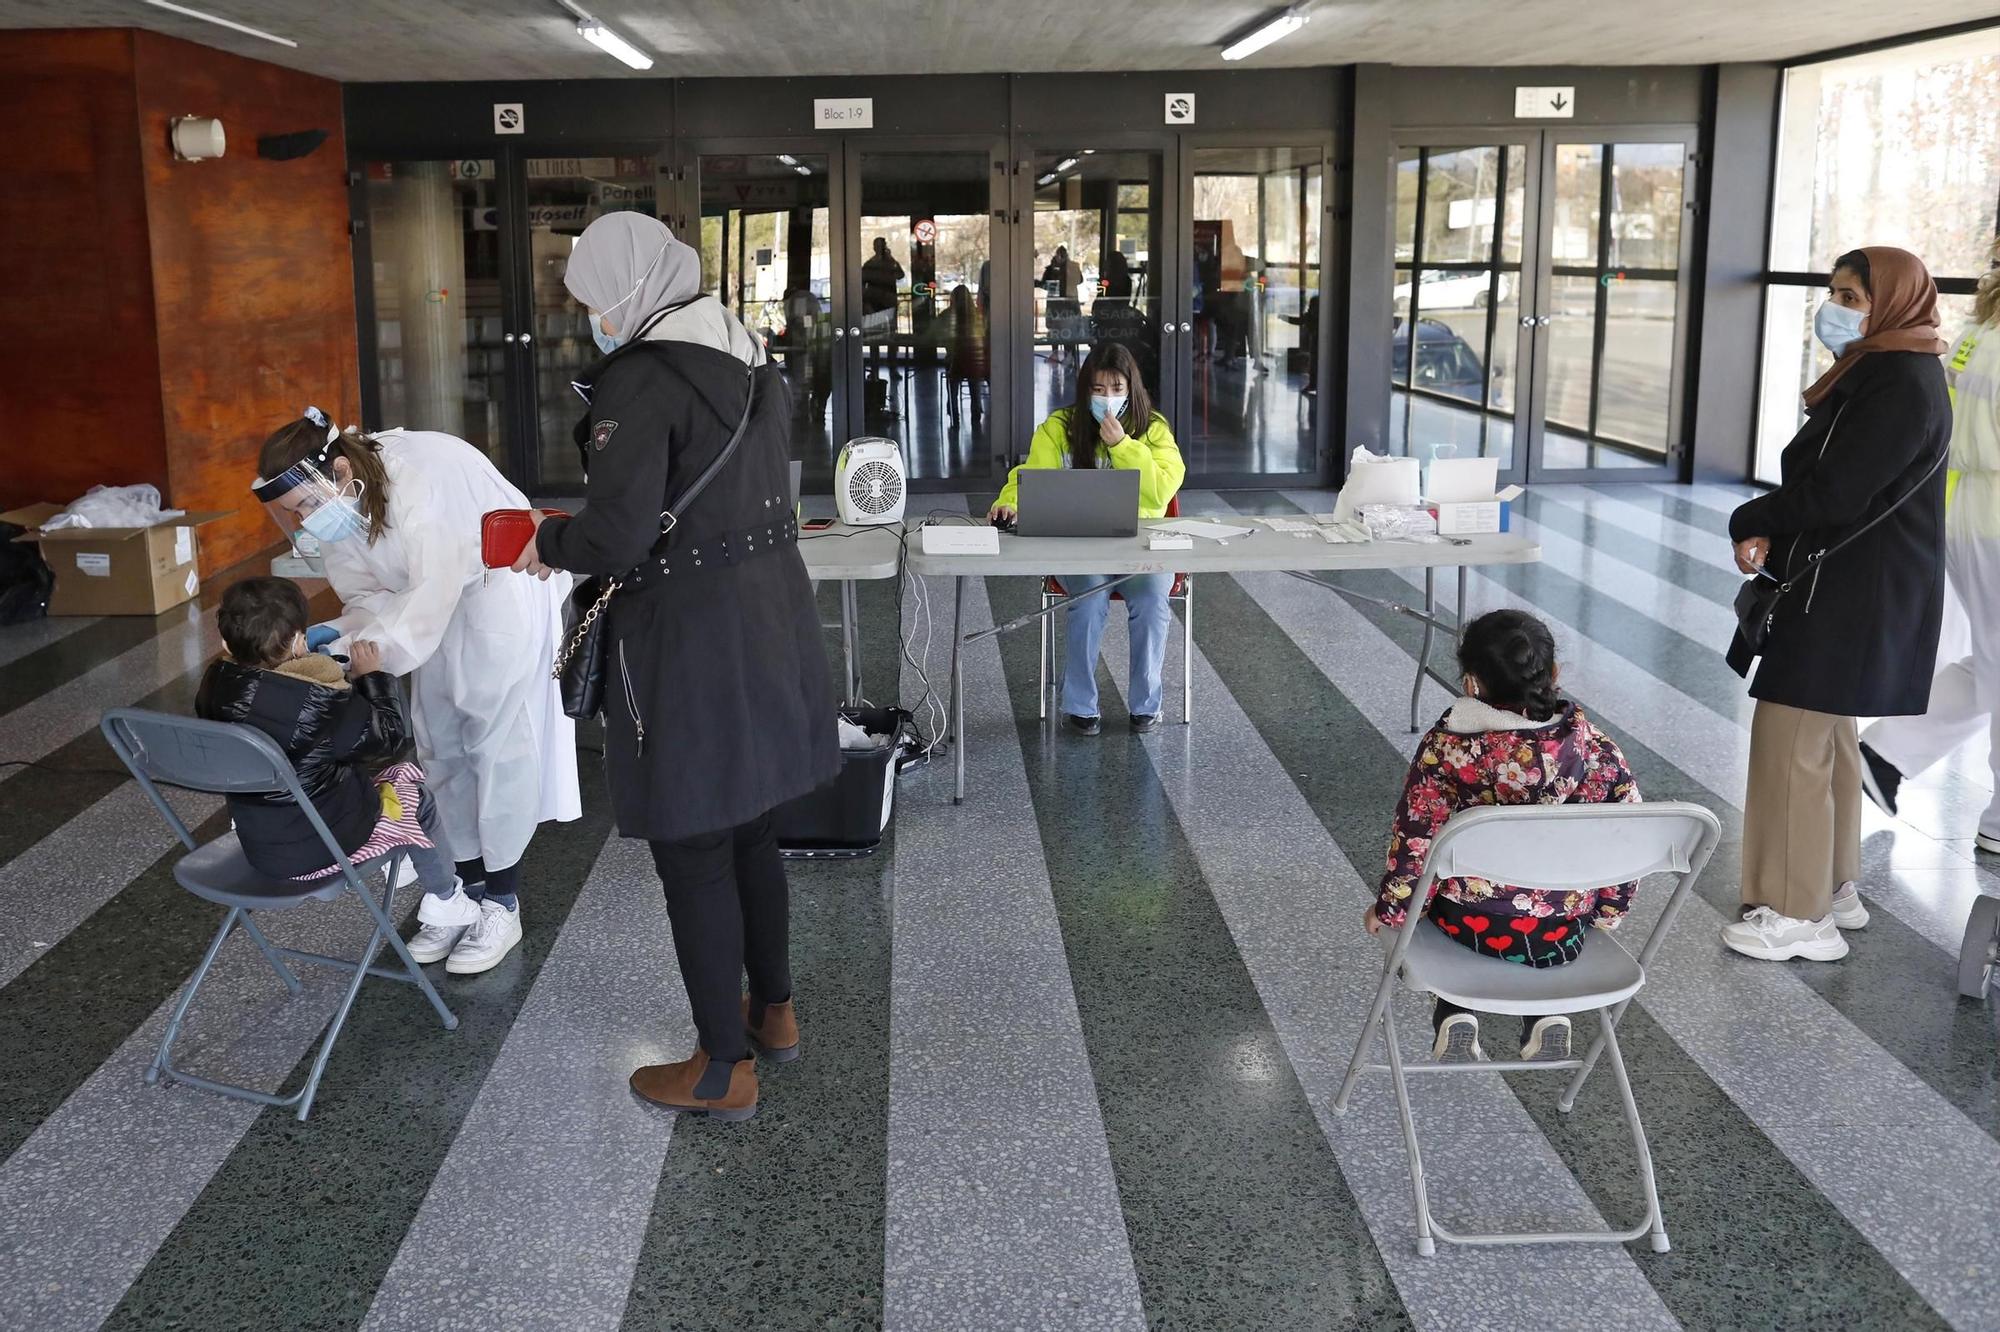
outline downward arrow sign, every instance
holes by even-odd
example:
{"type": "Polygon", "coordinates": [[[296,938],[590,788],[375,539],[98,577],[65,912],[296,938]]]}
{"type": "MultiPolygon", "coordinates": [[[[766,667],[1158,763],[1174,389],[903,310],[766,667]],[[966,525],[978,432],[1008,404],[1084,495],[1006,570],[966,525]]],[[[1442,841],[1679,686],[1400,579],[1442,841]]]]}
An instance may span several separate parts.
{"type": "Polygon", "coordinates": [[[1565,98],[1559,94],[1553,98],[1551,104],[1555,110],[1560,111],[1564,109],[1568,104],[1565,98]]]}

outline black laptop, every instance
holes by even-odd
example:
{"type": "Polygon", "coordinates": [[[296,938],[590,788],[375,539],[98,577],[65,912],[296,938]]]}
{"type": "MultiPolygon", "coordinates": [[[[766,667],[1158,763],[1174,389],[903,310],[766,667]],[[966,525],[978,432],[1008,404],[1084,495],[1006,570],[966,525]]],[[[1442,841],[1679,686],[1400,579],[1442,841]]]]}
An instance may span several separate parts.
{"type": "Polygon", "coordinates": [[[1131,537],[1137,534],[1140,484],[1140,472],[1135,469],[1065,469],[1035,468],[1022,470],[1019,476],[1017,534],[1024,537],[1131,537]]]}

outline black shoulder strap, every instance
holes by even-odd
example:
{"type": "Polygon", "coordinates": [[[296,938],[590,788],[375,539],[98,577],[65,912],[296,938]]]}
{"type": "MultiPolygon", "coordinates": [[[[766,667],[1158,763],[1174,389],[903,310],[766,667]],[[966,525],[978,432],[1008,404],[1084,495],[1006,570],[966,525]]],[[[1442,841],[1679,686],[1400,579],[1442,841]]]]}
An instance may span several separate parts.
{"type": "Polygon", "coordinates": [[[669,534],[677,525],[681,517],[732,457],[746,432],[752,417],[756,398],[757,376],[754,366],[747,376],[746,399],[741,417],[725,446],[697,478],[674,500],[669,502],[660,515],[662,536],[669,534]]]}
{"type": "MultiPolygon", "coordinates": [[[[1937,458],[1919,481],[1914,484],[1879,514],[1857,529],[1826,549],[1808,557],[1808,564],[1799,574],[1789,577],[1781,586],[1781,591],[1788,590],[1798,578],[1822,565],[1828,558],[1857,540],[1889,517],[1929,483],[1949,458],[1950,448],[1948,440],[1937,458]]],[[[1826,444],[1831,439],[1833,430],[1838,425],[1839,415],[1838,411],[1819,455],[1823,461],[1826,444]]]]}

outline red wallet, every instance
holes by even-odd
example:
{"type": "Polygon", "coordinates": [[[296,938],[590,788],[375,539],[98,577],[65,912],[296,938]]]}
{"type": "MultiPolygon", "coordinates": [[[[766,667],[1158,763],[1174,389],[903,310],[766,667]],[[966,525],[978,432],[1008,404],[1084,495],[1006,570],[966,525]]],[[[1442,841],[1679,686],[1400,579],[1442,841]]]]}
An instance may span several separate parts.
{"type": "MultiPolygon", "coordinates": [[[[537,530],[530,511],[526,509],[502,509],[487,512],[482,516],[481,531],[482,560],[487,569],[510,568],[537,530]]],[[[544,517],[570,517],[567,512],[555,509],[542,509],[544,517]]]]}

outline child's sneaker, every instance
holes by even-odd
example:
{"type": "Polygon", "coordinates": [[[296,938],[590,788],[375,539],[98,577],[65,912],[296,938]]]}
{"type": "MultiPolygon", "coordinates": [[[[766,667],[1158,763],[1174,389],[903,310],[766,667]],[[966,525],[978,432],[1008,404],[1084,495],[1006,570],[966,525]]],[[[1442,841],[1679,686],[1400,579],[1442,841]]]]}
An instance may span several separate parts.
{"type": "Polygon", "coordinates": [[[1572,1023],[1567,1016],[1554,1015],[1540,1018],[1535,1021],[1521,1050],[1523,1060],[1567,1060],[1571,1058],[1572,1023]]]}
{"type": "Polygon", "coordinates": [[[1483,1061],[1485,1056],[1478,1042],[1478,1020],[1475,1014],[1461,1012],[1449,1015],[1438,1027],[1433,1049],[1434,1058],[1439,1062],[1448,1063],[1483,1061]]]}
{"type": "Polygon", "coordinates": [[[406,943],[412,956],[420,964],[432,963],[449,956],[467,930],[480,920],[480,905],[464,892],[462,883],[455,882],[453,892],[448,898],[427,893],[421,898],[418,909],[420,928],[406,943]]]}

